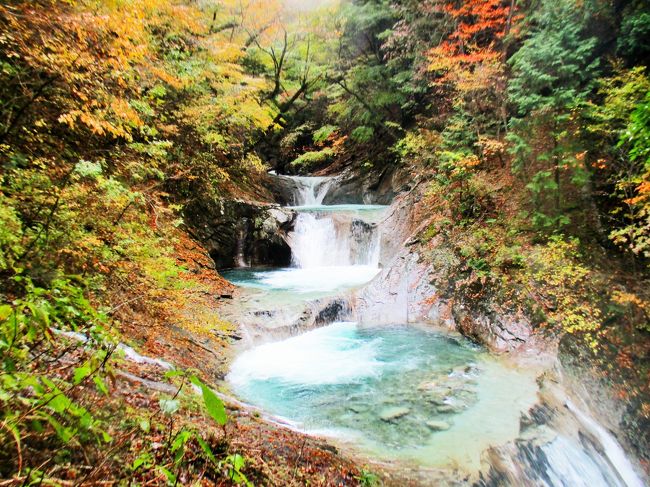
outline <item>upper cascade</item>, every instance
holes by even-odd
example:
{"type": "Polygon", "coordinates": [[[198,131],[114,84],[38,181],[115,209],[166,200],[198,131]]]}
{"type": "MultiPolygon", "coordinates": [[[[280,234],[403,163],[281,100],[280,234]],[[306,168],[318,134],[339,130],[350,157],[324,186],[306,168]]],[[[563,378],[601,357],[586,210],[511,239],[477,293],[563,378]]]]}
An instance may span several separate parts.
{"type": "Polygon", "coordinates": [[[314,177],[292,176],[287,176],[295,183],[294,200],[293,202],[295,206],[317,206],[321,205],[329,190],[333,181],[332,177],[314,177]]]}
{"type": "Polygon", "coordinates": [[[288,176],[293,183],[293,197],[294,207],[299,213],[295,221],[294,230],[288,235],[288,242],[292,251],[292,264],[300,269],[330,267],[367,266],[374,268],[379,268],[380,233],[376,223],[366,221],[364,211],[376,207],[363,205],[323,205],[324,200],[334,181],[332,177],[316,177],[288,176]]]}

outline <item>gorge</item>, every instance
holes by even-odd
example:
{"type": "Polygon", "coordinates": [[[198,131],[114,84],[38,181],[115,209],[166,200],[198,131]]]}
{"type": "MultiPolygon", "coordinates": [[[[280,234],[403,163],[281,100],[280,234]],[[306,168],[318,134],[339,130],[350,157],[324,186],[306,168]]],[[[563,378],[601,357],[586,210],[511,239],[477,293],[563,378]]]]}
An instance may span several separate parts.
{"type": "Polygon", "coordinates": [[[650,484],[650,4],[639,0],[0,0],[0,486],[308,486],[635,487],[650,484]]]}
{"type": "MultiPolygon", "coordinates": [[[[575,393],[565,388],[556,354],[527,343],[505,356],[491,353],[489,347],[474,344],[439,320],[374,320],[363,314],[374,305],[367,300],[378,299],[393,306],[407,306],[409,289],[405,301],[391,301],[389,289],[383,288],[384,296],[366,293],[365,306],[357,307],[356,300],[373,279],[375,289],[388,285],[381,268],[404,273],[403,261],[381,251],[383,236],[397,230],[391,225],[390,206],[322,203],[337,178],[272,176],[283,180],[292,193],[292,226],[285,236],[292,253],[292,267],[282,269],[241,267],[221,273],[241,289],[237,302],[252,300],[244,306],[237,304],[225,315],[239,326],[245,339],[226,379],[237,397],[260,408],[280,422],[307,434],[326,437],[342,448],[378,465],[386,462],[399,472],[396,478],[428,485],[467,483],[478,485],[500,485],[506,480],[513,485],[578,486],[643,486],[640,474],[614,436],[574,402],[575,393]],[[294,309],[294,320],[286,311],[294,309]]],[[[411,235],[399,235],[403,245],[411,235]]]]}

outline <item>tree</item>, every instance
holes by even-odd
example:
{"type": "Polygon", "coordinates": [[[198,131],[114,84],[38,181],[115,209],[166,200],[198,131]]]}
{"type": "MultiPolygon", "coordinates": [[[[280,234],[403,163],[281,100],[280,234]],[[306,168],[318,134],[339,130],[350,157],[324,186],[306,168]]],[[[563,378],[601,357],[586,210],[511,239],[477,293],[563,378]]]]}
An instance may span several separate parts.
{"type": "Polygon", "coordinates": [[[572,0],[551,1],[545,0],[537,13],[530,18],[530,34],[521,47],[509,60],[513,75],[508,84],[508,95],[516,110],[516,115],[511,122],[513,132],[509,135],[517,161],[515,168],[530,177],[529,188],[535,197],[536,207],[534,222],[544,227],[556,227],[568,221],[562,210],[562,176],[579,185],[584,182],[585,170],[579,157],[580,151],[569,131],[572,121],[571,110],[591,92],[599,61],[594,58],[595,38],[587,38],[584,33],[584,7],[580,7],[572,0]]]}
{"type": "Polygon", "coordinates": [[[506,127],[506,102],[505,93],[506,75],[504,61],[505,39],[513,30],[513,26],[521,17],[517,12],[516,2],[501,0],[477,1],[473,0],[453,1],[439,2],[436,7],[440,15],[447,19],[448,28],[441,33],[441,41],[427,52],[429,62],[428,67],[434,82],[449,100],[454,109],[456,119],[467,119],[470,131],[474,132],[475,142],[484,137],[485,131],[498,139],[502,130],[506,127]],[[497,113],[501,116],[495,119],[493,113],[497,113]]]}
{"type": "Polygon", "coordinates": [[[509,33],[512,23],[520,17],[515,15],[516,2],[512,1],[496,0],[478,1],[472,0],[464,0],[460,2],[452,1],[443,2],[438,10],[447,15],[450,23],[453,27],[446,35],[443,41],[429,51],[430,70],[438,73],[442,81],[450,81],[462,85],[464,79],[480,65],[488,65],[493,64],[501,58],[502,45],[505,36],[509,33]]]}

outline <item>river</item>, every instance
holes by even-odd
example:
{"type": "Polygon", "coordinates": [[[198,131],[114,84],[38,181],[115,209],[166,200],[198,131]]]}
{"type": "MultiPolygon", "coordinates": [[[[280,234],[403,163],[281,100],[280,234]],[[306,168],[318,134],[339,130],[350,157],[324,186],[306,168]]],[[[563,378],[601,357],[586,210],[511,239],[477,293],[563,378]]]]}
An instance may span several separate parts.
{"type": "MultiPolygon", "coordinates": [[[[539,421],[524,431],[522,421],[540,401],[539,368],[495,356],[460,336],[422,324],[395,323],[381,326],[349,320],[353,311],[342,305],[324,326],[301,329],[250,341],[234,361],[227,381],[239,397],[309,434],[324,436],[376,460],[448,471],[455,481],[471,482],[503,485],[590,486],[640,486],[644,484],[613,435],[567,398],[561,399],[550,421],[539,421]],[[511,457],[499,465],[499,475],[485,453],[490,451],[511,457]]],[[[223,273],[225,277],[248,292],[245,299],[265,308],[251,314],[257,320],[275,320],[275,328],[296,317],[311,303],[345,297],[374,279],[381,270],[380,256],[382,233],[392,231],[382,223],[387,206],[322,204],[335,180],[328,178],[282,176],[290,180],[294,189],[293,205],[287,208],[295,212],[293,227],[287,238],[292,254],[292,266],[285,268],[238,268],[223,273]]]]}

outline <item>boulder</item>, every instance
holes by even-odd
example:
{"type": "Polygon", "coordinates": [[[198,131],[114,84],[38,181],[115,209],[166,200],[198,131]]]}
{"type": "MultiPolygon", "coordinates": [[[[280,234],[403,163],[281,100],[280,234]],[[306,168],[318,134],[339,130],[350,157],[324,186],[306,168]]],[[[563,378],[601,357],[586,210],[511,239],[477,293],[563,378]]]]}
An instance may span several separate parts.
{"type": "Polygon", "coordinates": [[[436,408],[438,413],[443,414],[448,414],[457,412],[457,409],[453,406],[445,404],[441,405],[440,405],[436,408]]]}

